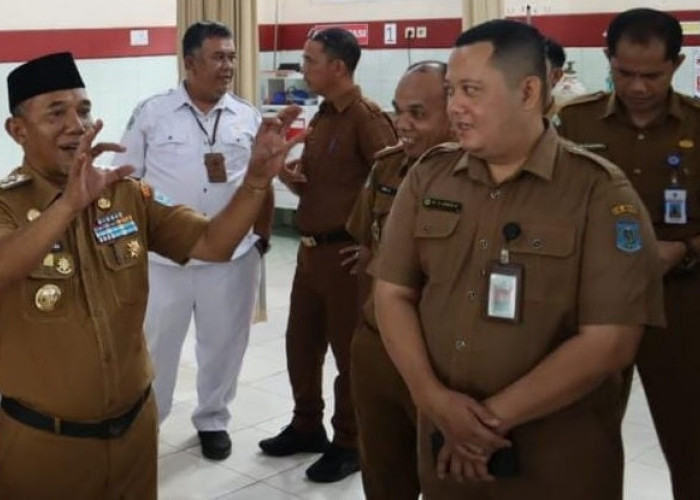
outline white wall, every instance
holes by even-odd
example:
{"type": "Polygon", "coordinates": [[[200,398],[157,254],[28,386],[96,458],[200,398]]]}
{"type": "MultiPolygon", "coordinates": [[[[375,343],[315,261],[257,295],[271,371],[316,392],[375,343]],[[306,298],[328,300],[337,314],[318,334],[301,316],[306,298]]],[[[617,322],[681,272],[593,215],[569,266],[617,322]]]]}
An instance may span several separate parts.
{"type": "Polygon", "coordinates": [[[527,5],[531,6],[533,15],[592,13],[600,12],[604,13],[619,12],[633,8],[644,7],[662,10],[697,10],[700,4],[695,0],[566,0],[504,0],[504,7],[505,15],[525,15],[527,5]]]}
{"type": "MultiPolygon", "coordinates": [[[[176,22],[176,0],[119,0],[115,2],[100,0],[1,0],[0,5],[0,30],[29,30],[52,29],[157,26],[174,26],[176,22]]],[[[270,0],[259,0],[265,2],[270,0]]]]}

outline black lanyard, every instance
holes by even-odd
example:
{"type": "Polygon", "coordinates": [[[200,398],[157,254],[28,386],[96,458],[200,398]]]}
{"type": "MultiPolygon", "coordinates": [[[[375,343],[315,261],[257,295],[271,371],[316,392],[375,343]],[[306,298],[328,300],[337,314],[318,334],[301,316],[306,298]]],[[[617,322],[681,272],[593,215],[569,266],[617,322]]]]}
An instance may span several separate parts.
{"type": "Polygon", "coordinates": [[[218,108],[213,130],[212,137],[209,136],[209,134],[199,119],[194,109],[190,105],[188,107],[197,123],[200,129],[205,136],[210,147],[213,147],[216,141],[216,137],[220,118],[222,111],[223,110],[218,108]]]}

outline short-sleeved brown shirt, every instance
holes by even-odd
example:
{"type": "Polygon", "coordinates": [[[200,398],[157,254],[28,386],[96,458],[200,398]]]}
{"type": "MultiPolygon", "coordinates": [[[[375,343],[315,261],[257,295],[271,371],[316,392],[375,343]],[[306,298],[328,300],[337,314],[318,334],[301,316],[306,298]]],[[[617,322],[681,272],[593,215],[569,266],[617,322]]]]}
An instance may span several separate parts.
{"type": "Polygon", "coordinates": [[[456,148],[441,147],[428,152],[418,165],[414,166],[401,186],[386,225],[373,273],[379,279],[420,290],[419,316],[429,356],[440,379],[450,387],[480,399],[494,394],[524,375],[585,324],[663,324],[662,287],[652,228],[636,193],[618,168],[562,139],[549,126],[516,177],[497,186],[491,179],[486,163],[456,148]],[[511,261],[524,266],[524,295],[521,324],[514,324],[485,318],[485,302],[489,262],[496,260],[505,244],[503,228],[508,222],[518,223],[522,233],[508,245],[511,261]],[[630,227],[635,235],[630,242],[624,238],[630,227]]]}
{"type": "Polygon", "coordinates": [[[639,129],[627,118],[614,94],[600,93],[577,98],[559,111],[559,134],[596,153],[607,158],[621,167],[628,177],[649,211],[658,238],[662,240],[682,240],[700,234],[700,102],[674,92],[670,95],[667,115],[643,129],[639,129]],[[672,170],[668,163],[671,156],[678,156],[681,162],[678,174],[680,185],[688,191],[687,211],[688,223],[684,225],[664,224],[664,190],[671,185],[672,170]]]}
{"type": "MultiPolygon", "coordinates": [[[[382,230],[393,203],[399,187],[415,158],[411,159],[405,154],[403,145],[400,144],[386,148],[375,155],[375,162],[366,183],[359,196],[346,226],[349,233],[358,243],[370,249],[371,253],[375,255],[378,249],[382,230]]],[[[376,318],[374,312],[374,302],[371,293],[363,305],[363,314],[365,320],[372,329],[378,330],[376,318]]]]}
{"type": "MultiPolygon", "coordinates": [[[[206,227],[207,220],[184,206],[174,207],[144,184],[128,179],[116,183],[76,217],[50,252],[27,276],[0,294],[0,393],[53,416],[75,420],[99,420],[119,413],[130,407],[151,381],[153,373],[142,330],[148,290],[147,253],[149,249],[182,263],[187,261],[189,253],[206,227]],[[125,221],[124,234],[112,241],[99,243],[95,230],[106,227],[109,218],[125,221]],[[61,297],[53,308],[37,305],[37,296],[48,287],[57,287],[61,297]]],[[[5,235],[31,224],[30,219],[49,207],[61,193],[60,188],[35,172],[23,167],[15,172],[31,175],[31,181],[0,192],[0,235],[5,235]]]]}
{"type": "Polygon", "coordinates": [[[316,234],[337,230],[344,227],[358,194],[370,171],[375,153],[387,146],[394,144],[397,138],[391,121],[378,105],[362,96],[359,87],[354,87],[351,91],[332,102],[325,100],[309,125],[314,129],[306,139],[301,161],[307,179],[300,197],[296,220],[301,233],[316,234]]]}

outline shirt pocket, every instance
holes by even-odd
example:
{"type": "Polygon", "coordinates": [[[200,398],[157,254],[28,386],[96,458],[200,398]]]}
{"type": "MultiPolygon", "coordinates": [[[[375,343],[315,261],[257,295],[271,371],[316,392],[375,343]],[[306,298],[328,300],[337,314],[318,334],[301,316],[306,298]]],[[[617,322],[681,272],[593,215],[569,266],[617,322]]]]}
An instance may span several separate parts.
{"type": "Polygon", "coordinates": [[[461,245],[447,242],[456,237],[458,225],[460,220],[460,213],[435,210],[420,209],[417,215],[414,231],[414,236],[418,249],[420,265],[428,283],[440,283],[450,279],[455,272],[456,253],[461,245]]]}
{"type": "MultiPolygon", "coordinates": [[[[148,144],[149,150],[149,155],[155,156],[159,164],[171,165],[174,167],[182,162],[182,159],[187,157],[186,153],[188,152],[190,144],[190,137],[186,130],[172,125],[162,125],[153,132],[153,136],[149,138],[148,144]]],[[[197,138],[197,140],[203,140],[201,134],[197,138]]]]}
{"type": "Polygon", "coordinates": [[[539,220],[535,223],[521,223],[522,232],[517,239],[509,244],[510,257],[511,263],[524,265],[524,276],[523,291],[525,300],[540,301],[555,301],[559,302],[575,295],[575,284],[578,280],[578,266],[575,258],[576,236],[576,226],[570,223],[559,221],[543,221],[539,220]]]}
{"type": "Polygon", "coordinates": [[[234,182],[241,178],[247,169],[251,155],[252,145],[254,141],[254,136],[249,132],[231,129],[221,131],[217,142],[221,141],[218,148],[224,155],[228,182],[234,182]]]}
{"type": "Polygon", "coordinates": [[[145,299],[147,295],[146,256],[147,251],[140,237],[136,234],[120,238],[110,243],[101,245],[99,251],[103,264],[107,271],[108,282],[103,285],[112,289],[115,301],[120,304],[128,304],[137,303],[145,299]]]}
{"type": "Polygon", "coordinates": [[[69,273],[58,272],[55,268],[46,266],[42,264],[33,270],[23,282],[24,305],[22,309],[26,317],[34,321],[56,322],[69,320],[74,312],[76,288],[75,279],[75,268],[69,273]]]}

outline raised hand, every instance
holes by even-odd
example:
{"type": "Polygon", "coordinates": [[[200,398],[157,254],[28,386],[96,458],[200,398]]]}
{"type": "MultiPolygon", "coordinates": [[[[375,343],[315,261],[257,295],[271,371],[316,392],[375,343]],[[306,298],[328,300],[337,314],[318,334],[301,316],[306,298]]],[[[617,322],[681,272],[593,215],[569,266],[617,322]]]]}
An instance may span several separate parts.
{"type": "Polygon", "coordinates": [[[125,150],[121,145],[114,143],[99,143],[93,146],[93,141],[104,125],[101,120],[97,120],[94,126],[83,135],[77,153],[75,162],[68,174],[68,179],[63,197],[72,209],[77,213],[98,198],[105,188],[134,171],[133,166],[125,165],[112,169],[108,169],[97,167],[93,164],[94,159],[106,151],[121,152],[125,150]]]}
{"type": "Polygon", "coordinates": [[[256,136],[251,155],[247,177],[254,180],[255,184],[266,185],[284,168],[284,161],[291,148],[305,139],[309,129],[289,140],[286,139],[286,132],[302,111],[300,106],[292,105],[284,108],[274,117],[264,119],[256,136]]]}

